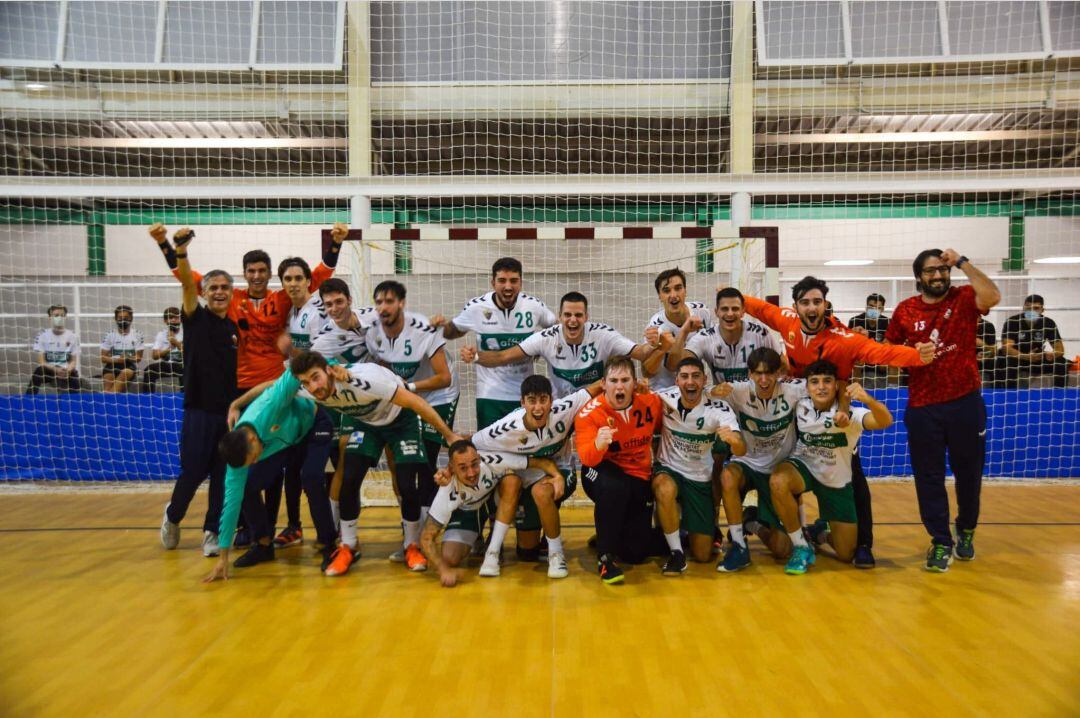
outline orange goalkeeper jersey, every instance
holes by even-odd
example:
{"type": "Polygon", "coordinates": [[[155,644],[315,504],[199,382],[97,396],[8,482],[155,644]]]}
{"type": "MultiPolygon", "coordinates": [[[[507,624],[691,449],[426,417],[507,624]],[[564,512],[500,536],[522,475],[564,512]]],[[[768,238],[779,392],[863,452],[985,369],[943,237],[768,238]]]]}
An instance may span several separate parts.
{"type": "Polygon", "coordinates": [[[652,436],[660,431],[663,413],[661,400],[655,393],[635,393],[630,407],[622,411],[616,410],[609,405],[604,395],[594,398],[583,407],[575,419],[575,441],[579,457],[584,465],[593,467],[606,460],[612,462],[630,476],[648,481],[652,471],[652,436]],[[597,450],[595,440],[599,430],[602,426],[609,426],[615,429],[613,442],[603,451],[597,450]]]}

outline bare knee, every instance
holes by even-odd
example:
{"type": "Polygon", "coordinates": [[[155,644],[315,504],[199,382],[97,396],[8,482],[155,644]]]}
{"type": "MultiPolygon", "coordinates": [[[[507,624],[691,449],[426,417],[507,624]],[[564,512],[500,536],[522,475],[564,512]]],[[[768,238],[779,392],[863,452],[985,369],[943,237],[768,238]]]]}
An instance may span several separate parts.
{"type": "Polygon", "coordinates": [[[675,501],[677,494],[677,489],[673,480],[665,474],[659,474],[653,481],[653,492],[657,501],[667,503],[675,501]]]}
{"type": "Polygon", "coordinates": [[[548,483],[542,482],[533,486],[530,492],[535,502],[538,506],[542,505],[546,506],[553,505],[555,501],[554,494],[554,488],[548,483]]]}

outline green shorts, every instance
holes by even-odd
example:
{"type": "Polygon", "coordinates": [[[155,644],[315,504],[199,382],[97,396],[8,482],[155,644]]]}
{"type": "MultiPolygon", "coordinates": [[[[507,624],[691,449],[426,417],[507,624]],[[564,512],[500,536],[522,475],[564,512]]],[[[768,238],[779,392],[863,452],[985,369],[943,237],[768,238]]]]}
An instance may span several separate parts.
{"type": "Polygon", "coordinates": [[[757,520],[762,524],[774,529],[779,529],[783,528],[782,524],[775,512],[772,501],[769,485],[770,476],[752,468],[735,458],[728,466],[737,465],[740,469],[747,486],[744,488],[756,490],[758,495],[758,511],[757,520]]]}
{"type": "MultiPolygon", "coordinates": [[[[458,400],[456,398],[449,403],[431,406],[435,411],[450,428],[453,429],[457,405],[458,400]]],[[[427,442],[436,442],[442,446],[447,446],[445,439],[442,436],[435,428],[426,422],[421,421],[423,440],[427,442]]]]}
{"type": "Polygon", "coordinates": [[[702,534],[711,537],[715,534],[715,505],[711,481],[693,481],[675,471],[660,464],[653,464],[653,476],[662,473],[671,477],[677,486],[677,498],[681,511],[680,528],[691,533],[702,534]]]}
{"type": "Polygon", "coordinates": [[[352,417],[342,415],[339,424],[339,434],[348,436],[346,454],[357,454],[368,458],[375,463],[379,461],[386,446],[390,447],[395,463],[399,464],[416,463],[427,463],[427,458],[421,434],[421,423],[418,416],[411,411],[403,409],[398,416],[391,424],[383,426],[371,426],[352,417]]]}
{"type": "Polygon", "coordinates": [[[476,429],[479,431],[498,421],[517,409],[522,407],[520,401],[508,401],[476,398],[476,414],[477,420],[476,429]]]}
{"type": "MultiPolygon", "coordinates": [[[[519,531],[536,531],[541,530],[542,526],[537,506],[531,494],[531,486],[521,492],[515,517],[515,528],[519,531]]],[[[556,502],[556,506],[560,507],[576,490],[578,479],[575,471],[563,467],[559,467],[565,481],[565,488],[563,497],[556,502]]]]}
{"type": "Polygon", "coordinates": [[[783,463],[787,463],[794,467],[802,477],[808,491],[812,491],[818,501],[820,517],[826,520],[853,524],[857,524],[857,514],[855,506],[853,486],[850,482],[842,488],[833,488],[822,484],[802,461],[796,458],[787,458],[783,463]]]}
{"type": "Polygon", "coordinates": [[[482,533],[483,528],[491,514],[493,507],[493,501],[486,501],[483,505],[476,509],[457,509],[451,515],[446,527],[442,538],[443,542],[454,542],[466,544],[471,546],[482,533]]]}

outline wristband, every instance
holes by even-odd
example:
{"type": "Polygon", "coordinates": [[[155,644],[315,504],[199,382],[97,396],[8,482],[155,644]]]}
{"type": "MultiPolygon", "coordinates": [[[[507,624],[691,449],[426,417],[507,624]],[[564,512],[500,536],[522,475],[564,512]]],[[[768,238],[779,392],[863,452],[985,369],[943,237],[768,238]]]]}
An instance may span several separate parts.
{"type": "Polygon", "coordinates": [[[963,264],[967,263],[970,260],[965,256],[960,256],[954,265],[958,268],[962,268],[963,264]]]}

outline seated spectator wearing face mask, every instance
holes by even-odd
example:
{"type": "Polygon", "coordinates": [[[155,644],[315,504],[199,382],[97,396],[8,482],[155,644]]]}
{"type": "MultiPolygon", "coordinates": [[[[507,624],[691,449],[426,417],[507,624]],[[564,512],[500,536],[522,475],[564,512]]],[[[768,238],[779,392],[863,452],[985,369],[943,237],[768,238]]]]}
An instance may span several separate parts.
{"type": "Polygon", "coordinates": [[[1025,374],[1030,377],[1045,375],[1053,375],[1055,387],[1065,387],[1067,383],[1068,362],[1064,356],[1064,347],[1056,323],[1048,317],[1043,316],[1044,300],[1041,295],[1033,294],[1025,298],[1022,313],[1009,317],[1003,326],[1001,347],[996,365],[995,378],[996,385],[1017,389],[1021,375],[1025,374]]]}
{"type": "Polygon", "coordinates": [[[78,335],[66,328],[67,307],[61,305],[51,305],[48,310],[51,327],[38,333],[32,349],[35,354],[36,364],[26,394],[37,394],[43,385],[49,384],[64,392],[80,392],[81,388],[78,370],[80,343],[78,335]]]}
{"type": "Polygon", "coordinates": [[[133,312],[130,306],[120,305],[114,311],[114,318],[117,328],[106,335],[101,344],[101,358],[103,366],[104,389],[106,393],[121,393],[126,391],[128,383],[135,378],[138,365],[143,357],[143,335],[137,330],[132,330],[133,312]]]}
{"type": "Polygon", "coordinates": [[[176,307],[167,307],[163,313],[165,328],[158,332],[151,350],[151,363],[144,369],[143,392],[154,392],[158,381],[163,377],[172,376],[180,378],[182,383],[184,367],[183,342],[183,329],[180,316],[180,310],[176,307]]]}
{"type": "MultiPolygon", "coordinates": [[[[885,299],[881,294],[873,293],[866,298],[866,307],[865,311],[852,317],[847,324],[849,328],[880,343],[884,341],[889,324],[889,319],[884,315],[885,299]]],[[[855,368],[853,375],[853,381],[858,382],[873,388],[884,386],[890,374],[889,368],[884,366],[876,366],[860,365],[855,368]]],[[[898,372],[893,371],[893,375],[898,376],[898,372]]]]}

